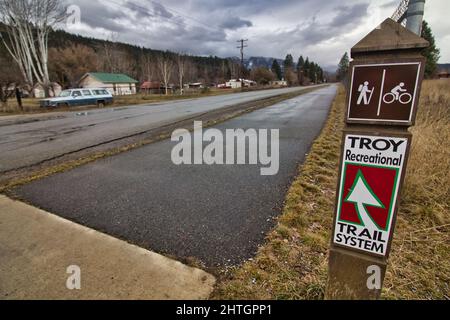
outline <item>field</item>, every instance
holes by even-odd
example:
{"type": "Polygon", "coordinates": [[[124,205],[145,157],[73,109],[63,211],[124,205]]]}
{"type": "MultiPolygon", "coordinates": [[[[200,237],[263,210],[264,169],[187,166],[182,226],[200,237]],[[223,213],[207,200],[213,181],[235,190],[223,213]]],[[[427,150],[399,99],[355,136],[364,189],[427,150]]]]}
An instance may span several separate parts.
{"type": "MultiPolygon", "coordinates": [[[[327,278],[328,251],[332,224],[342,132],[344,124],[345,90],[341,87],[321,135],[314,144],[305,164],[299,168],[299,174],[287,195],[283,212],[279,219],[277,227],[271,232],[255,258],[239,267],[223,270],[213,298],[218,299],[324,299],[327,278]]],[[[411,129],[414,137],[392,250],[382,296],[385,299],[450,299],[450,186],[450,80],[431,80],[424,83],[416,126],[411,129]]]]}
{"type": "Polygon", "coordinates": [[[415,135],[402,200],[393,250],[385,286],[385,298],[420,299],[450,299],[450,174],[450,80],[437,80],[425,82],[416,126],[410,130],[415,135]]]}

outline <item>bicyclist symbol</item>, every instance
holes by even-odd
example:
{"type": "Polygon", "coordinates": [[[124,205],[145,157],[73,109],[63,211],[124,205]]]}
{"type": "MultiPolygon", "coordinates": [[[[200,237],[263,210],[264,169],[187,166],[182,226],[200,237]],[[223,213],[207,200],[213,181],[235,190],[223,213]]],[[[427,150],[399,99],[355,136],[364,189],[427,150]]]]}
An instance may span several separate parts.
{"type": "Polygon", "coordinates": [[[348,122],[364,123],[369,122],[399,123],[410,124],[415,113],[414,111],[417,106],[417,87],[421,80],[421,62],[412,62],[410,63],[387,64],[357,65],[353,66],[352,82],[348,113],[348,122]]]}
{"type": "Polygon", "coordinates": [[[391,104],[397,101],[400,103],[405,105],[411,103],[411,102],[413,98],[412,94],[408,93],[408,91],[405,87],[405,83],[401,81],[401,83],[392,89],[391,92],[387,93],[383,96],[383,102],[387,104],[391,104]]]}

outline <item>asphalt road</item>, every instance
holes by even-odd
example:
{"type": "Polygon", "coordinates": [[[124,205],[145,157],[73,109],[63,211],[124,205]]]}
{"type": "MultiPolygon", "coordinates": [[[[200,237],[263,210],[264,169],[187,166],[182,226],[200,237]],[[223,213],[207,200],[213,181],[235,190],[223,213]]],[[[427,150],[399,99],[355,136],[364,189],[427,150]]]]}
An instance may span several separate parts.
{"type": "Polygon", "coordinates": [[[238,104],[270,97],[298,90],[300,88],[288,88],[284,89],[269,90],[232,94],[156,104],[113,108],[92,110],[87,112],[79,112],[57,113],[52,115],[10,116],[0,117],[0,173],[11,170],[21,168],[70,153],[152,129],[189,117],[238,104]]]}
{"type": "Polygon", "coordinates": [[[280,170],[276,176],[260,176],[260,166],[248,165],[185,165],[177,166],[171,163],[171,152],[175,143],[168,140],[152,144],[59,174],[16,189],[15,193],[35,206],[148,249],[180,258],[195,257],[208,266],[229,265],[237,264],[253,256],[264,239],[265,235],[275,224],[274,218],[280,214],[287,189],[309,150],[311,144],[320,132],[337,91],[336,86],[330,86],[225,122],[215,127],[223,131],[228,128],[280,129],[280,170]]]}

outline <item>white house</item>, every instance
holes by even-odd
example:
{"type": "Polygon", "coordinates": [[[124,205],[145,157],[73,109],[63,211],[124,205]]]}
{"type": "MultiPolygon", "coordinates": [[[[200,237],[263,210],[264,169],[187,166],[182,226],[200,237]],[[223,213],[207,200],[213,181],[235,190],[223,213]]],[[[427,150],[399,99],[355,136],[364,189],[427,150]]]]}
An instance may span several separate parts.
{"type": "Polygon", "coordinates": [[[271,86],[286,87],[288,86],[288,82],[285,80],[274,80],[276,81],[271,81],[270,84],[271,86]]]}
{"type": "Polygon", "coordinates": [[[242,82],[244,82],[244,87],[248,87],[255,86],[257,83],[255,81],[249,80],[243,79],[245,80],[237,79],[231,79],[230,81],[226,82],[225,87],[235,89],[242,88],[242,82]]]}
{"type": "MultiPolygon", "coordinates": [[[[36,98],[45,98],[45,91],[42,85],[38,84],[35,84],[32,89],[32,96],[36,98]]],[[[50,86],[49,93],[50,97],[58,97],[62,90],[62,86],[59,84],[55,82],[53,82],[50,86]]]]}
{"type": "Polygon", "coordinates": [[[124,74],[100,73],[87,73],[80,79],[79,84],[79,88],[99,88],[108,90],[111,94],[116,95],[128,95],[137,94],[136,85],[138,81],[124,74]]]}

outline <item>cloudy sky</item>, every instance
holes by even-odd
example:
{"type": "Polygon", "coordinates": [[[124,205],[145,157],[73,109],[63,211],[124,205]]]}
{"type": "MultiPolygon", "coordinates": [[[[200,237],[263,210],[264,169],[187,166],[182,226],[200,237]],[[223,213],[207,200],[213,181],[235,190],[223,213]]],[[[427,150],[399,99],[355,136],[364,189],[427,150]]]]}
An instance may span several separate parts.
{"type": "MultiPolygon", "coordinates": [[[[348,1],[336,0],[183,0],[65,0],[70,4],[77,5],[81,10],[81,23],[64,27],[70,32],[100,38],[109,38],[113,35],[119,41],[144,46],[155,49],[170,50],[199,55],[217,55],[223,57],[238,56],[237,40],[242,38],[249,39],[246,55],[283,58],[291,52],[296,60],[300,54],[310,57],[322,65],[330,68],[335,66],[344,52],[351,47],[387,17],[391,16],[401,0],[352,0],[348,1]]],[[[427,0],[425,18],[430,23],[441,51],[441,62],[450,63],[450,19],[448,19],[448,0],[427,0]]]]}

